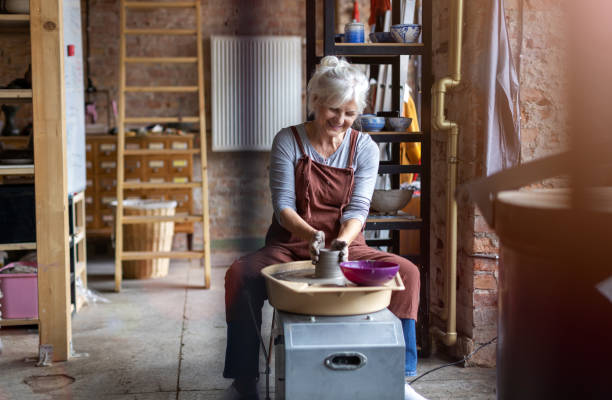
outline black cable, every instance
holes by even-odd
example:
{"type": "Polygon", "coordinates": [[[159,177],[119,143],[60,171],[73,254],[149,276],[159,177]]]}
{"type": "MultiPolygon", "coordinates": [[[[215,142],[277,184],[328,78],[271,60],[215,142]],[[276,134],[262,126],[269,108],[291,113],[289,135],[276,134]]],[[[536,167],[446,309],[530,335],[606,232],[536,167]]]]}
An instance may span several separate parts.
{"type": "Polygon", "coordinates": [[[432,369],[422,374],[409,382],[410,386],[411,385],[418,380],[427,375],[433,372],[446,367],[462,363],[469,359],[480,350],[485,347],[491,344],[497,340],[497,337],[494,338],[487,342],[481,345],[469,354],[464,357],[463,359],[443,365],[432,369]]]}

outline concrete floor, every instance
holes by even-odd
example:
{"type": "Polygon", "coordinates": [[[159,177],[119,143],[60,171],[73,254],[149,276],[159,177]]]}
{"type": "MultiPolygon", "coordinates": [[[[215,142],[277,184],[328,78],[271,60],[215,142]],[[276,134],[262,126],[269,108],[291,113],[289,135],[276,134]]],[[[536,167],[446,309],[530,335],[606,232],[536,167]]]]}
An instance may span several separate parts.
{"type": "MultiPolygon", "coordinates": [[[[82,309],[73,319],[73,345],[75,353],[83,356],[48,367],[35,367],[38,348],[38,334],[23,328],[1,330],[4,352],[0,357],[0,400],[58,399],[169,400],[221,399],[224,390],[231,382],[221,376],[225,346],[224,295],[223,280],[225,268],[212,268],[212,289],[203,291],[203,270],[186,262],[173,262],[169,276],[158,280],[124,281],[122,293],[113,293],[112,261],[89,261],[89,287],[112,302],[108,304],[92,304],[82,309]]],[[[427,375],[412,386],[427,399],[495,399],[495,369],[463,368],[451,366],[427,375]]],[[[437,357],[419,360],[418,374],[447,362],[437,357]]],[[[264,314],[264,326],[270,327],[271,308],[267,305],[264,314]]],[[[260,390],[265,394],[265,378],[260,381],[260,390]]]]}

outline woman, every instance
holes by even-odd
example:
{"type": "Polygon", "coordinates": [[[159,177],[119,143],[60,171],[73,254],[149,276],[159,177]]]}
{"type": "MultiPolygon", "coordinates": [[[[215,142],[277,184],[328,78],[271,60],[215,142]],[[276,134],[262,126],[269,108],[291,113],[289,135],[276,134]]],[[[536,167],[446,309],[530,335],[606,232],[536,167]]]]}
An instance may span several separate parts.
{"type": "Polygon", "coordinates": [[[236,261],[227,271],[225,279],[228,332],[224,377],[234,379],[233,387],[245,398],[256,398],[256,381],[258,374],[259,340],[252,318],[251,309],[261,326],[261,309],[266,296],[265,282],[260,273],[261,269],[272,264],[308,259],[317,262],[320,248],[328,247],[339,250],[342,260],[384,260],[400,264],[400,275],[406,287],[406,291],[394,292],[389,309],[402,320],[406,342],[406,375],[416,375],[416,350],[415,327],[419,297],[419,273],[417,267],[403,257],[375,250],[367,246],[362,234],[376,180],[379,161],[379,150],[368,134],[351,130],[351,125],[364,108],[369,84],[364,74],[344,60],[329,55],[323,59],[308,84],[308,97],[309,109],[314,110],[314,121],[281,130],[274,139],[271,156],[270,183],[274,212],[272,223],[267,234],[265,247],[236,261]]]}

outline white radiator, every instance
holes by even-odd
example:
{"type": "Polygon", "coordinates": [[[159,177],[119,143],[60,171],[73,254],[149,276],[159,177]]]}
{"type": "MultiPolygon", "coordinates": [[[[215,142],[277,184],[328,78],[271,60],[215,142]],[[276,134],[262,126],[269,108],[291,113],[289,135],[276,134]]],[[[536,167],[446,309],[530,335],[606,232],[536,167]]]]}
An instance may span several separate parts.
{"type": "Polygon", "coordinates": [[[212,151],[256,150],[269,151],[275,134],[283,127],[302,122],[302,61],[301,38],[296,36],[260,36],[251,37],[211,36],[212,120],[212,151]]]}

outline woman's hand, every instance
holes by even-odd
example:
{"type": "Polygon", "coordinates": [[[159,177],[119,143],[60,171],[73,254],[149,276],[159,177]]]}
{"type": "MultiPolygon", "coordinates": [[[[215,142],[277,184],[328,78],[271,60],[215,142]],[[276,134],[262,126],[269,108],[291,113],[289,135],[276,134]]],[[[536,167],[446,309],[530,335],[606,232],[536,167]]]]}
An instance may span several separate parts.
{"type": "Polygon", "coordinates": [[[309,250],[311,259],[313,264],[317,263],[319,259],[319,250],[325,246],[325,235],[323,231],[318,230],[314,232],[309,242],[309,250]]]}
{"type": "Polygon", "coordinates": [[[334,239],[331,243],[330,248],[331,246],[331,250],[335,250],[340,251],[339,256],[339,262],[349,261],[348,260],[348,242],[344,240],[334,239]]]}

